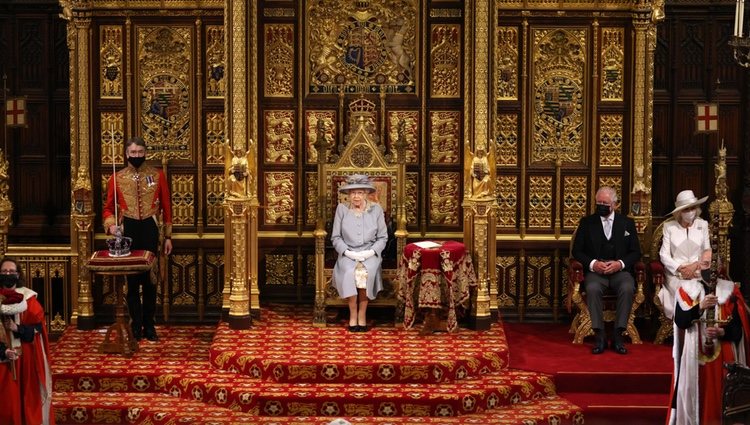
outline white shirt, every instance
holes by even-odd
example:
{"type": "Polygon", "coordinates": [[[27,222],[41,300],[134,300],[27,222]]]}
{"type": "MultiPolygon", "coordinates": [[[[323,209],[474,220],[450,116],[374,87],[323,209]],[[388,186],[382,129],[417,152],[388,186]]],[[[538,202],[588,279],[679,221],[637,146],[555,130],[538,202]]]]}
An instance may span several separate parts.
{"type": "MultiPolygon", "coordinates": [[[[611,240],[614,217],[614,210],[607,216],[600,216],[606,239],[611,240]]],[[[589,271],[594,271],[594,266],[595,262],[601,260],[592,260],[589,266],[589,271]]],[[[621,270],[625,268],[624,262],[621,260],[617,260],[621,265],[621,270]]]]}
{"type": "Polygon", "coordinates": [[[612,229],[614,217],[614,212],[613,212],[609,214],[611,215],[600,217],[604,231],[607,240],[611,239],[612,229]]]}

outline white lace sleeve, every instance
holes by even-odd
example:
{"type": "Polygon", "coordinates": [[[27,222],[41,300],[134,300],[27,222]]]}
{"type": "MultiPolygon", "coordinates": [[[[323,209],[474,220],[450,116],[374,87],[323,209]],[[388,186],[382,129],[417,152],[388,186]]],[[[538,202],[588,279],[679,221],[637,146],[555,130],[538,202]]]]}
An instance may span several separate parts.
{"type": "Polygon", "coordinates": [[[21,313],[27,310],[27,303],[25,299],[22,302],[14,304],[0,304],[0,312],[4,315],[13,315],[21,313]]]}

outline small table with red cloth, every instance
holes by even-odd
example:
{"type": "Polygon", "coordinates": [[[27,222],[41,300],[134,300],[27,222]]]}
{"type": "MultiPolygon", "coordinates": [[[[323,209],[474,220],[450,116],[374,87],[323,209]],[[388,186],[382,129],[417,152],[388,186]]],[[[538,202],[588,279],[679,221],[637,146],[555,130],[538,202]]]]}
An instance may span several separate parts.
{"type": "Polygon", "coordinates": [[[412,327],[416,318],[417,309],[431,309],[430,314],[435,313],[440,309],[447,308],[447,331],[452,332],[458,327],[456,310],[459,306],[465,307],[470,297],[469,286],[476,286],[476,277],[472,263],[471,257],[467,252],[463,243],[455,241],[445,241],[434,247],[426,248],[421,247],[416,243],[406,244],[399,266],[400,296],[404,303],[404,325],[407,329],[412,327]],[[444,290],[440,287],[444,283],[444,290]]]}
{"type": "Polygon", "coordinates": [[[138,351],[138,343],[133,336],[132,330],[129,324],[129,317],[122,288],[122,283],[117,284],[117,277],[138,274],[150,271],[153,267],[156,258],[154,253],[144,250],[134,250],[127,256],[115,257],[111,256],[108,250],[101,250],[95,252],[88,261],[87,268],[95,275],[112,276],[117,298],[115,310],[115,323],[110,326],[100,347],[100,351],[106,353],[122,354],[126,356],[130,356],[138,351]]]}

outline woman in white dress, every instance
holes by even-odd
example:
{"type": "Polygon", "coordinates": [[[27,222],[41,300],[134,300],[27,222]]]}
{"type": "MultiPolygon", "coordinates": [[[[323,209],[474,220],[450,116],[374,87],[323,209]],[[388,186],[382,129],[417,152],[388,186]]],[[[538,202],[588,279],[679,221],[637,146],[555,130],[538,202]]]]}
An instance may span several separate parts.
{"type": "Polygon", "coordinates": [[[348,330],[352,332],[367,332],[366,312],[368,301],[375,298],[378,292],[383,289],[381,271],[382,253],[387,241],[387,231],[382,206],[369,200],[368,195],[377,191],[366,175],[352,175],[347,180],[346,184],[340,187],[339,192],[348,194],[348,202],[341,202],[336,209],[331,237],[332,245],[339,255],[333,272],[333,282],[341,298],[347,299],[350,313],[348,330]]]}
{"type": "Polygon", "coordinates": [[[664,223],[662,244],[659,253],[661,262],[664,266],[666,274],[666,285],[662,286],[658,296],[663,306],[665,316],[672,320],[676,303],[675,293],[683,283],[701,279],[701,270],[709,269],[712,251],[710,244],[709,227],[708,222],[700,218],[700,205],[707,200],[708,196],[698,199],[691,190],[684,190],[678,194],[675,203],[675,208],[671,213],[674,219],[664,223]]]}

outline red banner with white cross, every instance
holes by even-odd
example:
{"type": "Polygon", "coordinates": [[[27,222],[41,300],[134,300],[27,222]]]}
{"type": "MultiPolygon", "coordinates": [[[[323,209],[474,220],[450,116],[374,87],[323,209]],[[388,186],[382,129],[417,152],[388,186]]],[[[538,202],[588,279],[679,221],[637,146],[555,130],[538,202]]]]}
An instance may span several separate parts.
{"type": "Polygon", "coordinates": [[[26,107],[24,98],[10,98],[6,100],[5,111],[6,125],[10,127],[15,127],[26,126],[26,107]]]}
{"type": "Polygon", "coordinates": [[[696,105],[696,132],[714,132],[718,131],[718,105],[714,103],[700,103],[696,105]]]}

